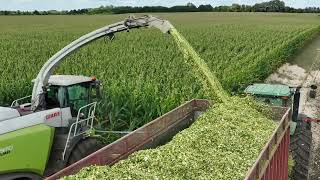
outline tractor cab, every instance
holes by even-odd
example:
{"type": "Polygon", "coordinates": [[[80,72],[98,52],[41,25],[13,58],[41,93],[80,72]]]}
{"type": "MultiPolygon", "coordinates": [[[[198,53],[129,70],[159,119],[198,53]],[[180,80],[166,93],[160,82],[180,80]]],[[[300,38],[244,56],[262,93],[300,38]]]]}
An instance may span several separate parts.
{"type": "Polygon", "coordinates": [[[46,109],[61,108],[61,109],[70,107],[72,117],[76,117],[79,110],[89,104],[97,101],[100,97],[100,82],[96,80],[96,78],[87,77],[83,76],[65,75],[52,75],[49,79],[47,91],[45,95],[45,105],[46,109]]]}
{"type": "Polygon", "coordinates": [[[286,85],[278,84],[252,84],[254,85],[250,85],[244,90],[245,94],[253,96],[254,99],[260,102],[266,103],[267,105],[271,106],[275,106],[288,107],[292,109],[292,120],[290,123],[290,134],[293,135],[295,131],[298,119],[299,110],[300,92],[300,87],[297,87],[293,88],[286,85]]]}
{"type": "Polygon", "coordinates": [[[279,84],[254,84],[247,87],[244,92],[248,94],[253,96],[255,100],[265,103],[271,106],[291,107],[292,105],[293,100],[294,90],[289,87],[290,86],[279,84]]]}

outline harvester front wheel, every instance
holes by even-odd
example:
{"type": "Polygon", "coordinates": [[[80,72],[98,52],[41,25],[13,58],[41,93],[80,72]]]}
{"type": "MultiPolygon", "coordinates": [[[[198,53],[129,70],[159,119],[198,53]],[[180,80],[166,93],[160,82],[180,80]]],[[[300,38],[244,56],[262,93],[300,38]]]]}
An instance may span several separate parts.
{"type": "Polygon", "coordinates": [[[70,165],[76,162],[89,155],[103,147],[103,145],[98,139],[89,137],[90,138],[86,138],[78,142],[78,143],[73,149],[69,157],[67,165],[69,166],[70,165]]]}

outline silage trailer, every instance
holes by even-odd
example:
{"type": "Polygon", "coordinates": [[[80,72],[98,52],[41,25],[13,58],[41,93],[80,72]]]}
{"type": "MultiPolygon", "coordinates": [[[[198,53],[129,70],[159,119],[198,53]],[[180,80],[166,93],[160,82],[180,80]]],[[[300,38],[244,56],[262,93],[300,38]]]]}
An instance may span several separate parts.
{"type": "MultiPolygon", "coordinates": [[[[123,137],[75,163],[46,178],[48,180],[53,180],[76,173],[85,167],[93,165],[106,166],[110,166],[127,157],[134,152],[143,149],[153,148],[162,145],[171,140],[173,136],[182,130],[189,127],[195,120],[213,104],[207,100],[194,99],[180,106],[148,123],[123,137]]],[[[289,150],[290,130],[289,125],[291,114],[291,109],[284,107],[272,107],[273,115],[273,119],[278,125],[261,151],[254,164],[248,171],[245,180],[254,180],[258,179],[267,180],[288,180],[288,164],[289,150]]]]}

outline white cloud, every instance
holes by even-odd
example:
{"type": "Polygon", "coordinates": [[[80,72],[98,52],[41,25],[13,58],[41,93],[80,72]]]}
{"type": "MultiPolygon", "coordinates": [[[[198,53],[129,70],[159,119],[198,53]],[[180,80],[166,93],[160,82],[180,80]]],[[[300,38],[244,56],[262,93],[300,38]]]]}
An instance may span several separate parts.
{"type": "Polygon", "coordinates": [[[18,4],[19,3],[29,3],[33,1],[34,0],[16,0],[18,4]]]}

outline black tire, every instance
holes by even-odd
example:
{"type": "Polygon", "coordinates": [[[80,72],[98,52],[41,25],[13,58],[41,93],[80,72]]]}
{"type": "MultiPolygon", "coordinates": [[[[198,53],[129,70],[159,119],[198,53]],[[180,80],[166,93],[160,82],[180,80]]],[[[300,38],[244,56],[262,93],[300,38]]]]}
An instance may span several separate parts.
{"type": "Polygon", "coordinates": [[[307,180],[308,178],[309,162],[311,145],[312,141],[312,133],[310,129],[310,124],[306,122],[300,121],[301,122],[297,122],[297,127],[293,136],[290,137],[290,150],[294,161],[294,165],[291,176],[291,180],[307,180]]]}
{"type": "Polygon", "coordinates": [[[0,179],[3,180],[40,180],[44,179],[40,176],[36,174],[32,173],[9,173],[11,174],[6,174],[0,175],[0,179]]]}
{"type": "Polygon", "coordinates": [[[316,91],[314,90],[310,90],[309,93],[309,97],[313,99],[317,98],[316,97],[316,91]]]}
{"type": "Polygon", "coordinates": [[[67,165],[69,166],[70,165],[76,162],[89,155],[103,147],[103,145],[98,139],[94,138],[87,138],[78,142],[78,143],[73,149],[69,157],[67,165]]]}

